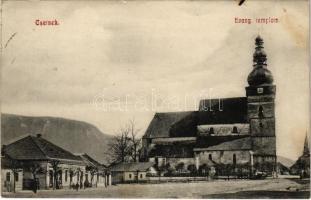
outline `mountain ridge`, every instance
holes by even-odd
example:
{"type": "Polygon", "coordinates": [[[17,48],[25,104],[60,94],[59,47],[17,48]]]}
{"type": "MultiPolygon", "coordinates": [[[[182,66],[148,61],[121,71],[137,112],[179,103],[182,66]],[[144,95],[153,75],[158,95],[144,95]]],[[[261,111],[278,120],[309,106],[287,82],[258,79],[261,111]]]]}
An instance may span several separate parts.
{"type": "Polygon", "coordinates": [[[113,137],[100,131],[97,127],[90,123],[78,120],[74,120],[60,117],[42,116],[29,116],[5,113],[1,113],[1,143],[2,145],[11,143],[28,135],[42,134],[42,137],[59,146],[73,153],[86,153],[88,154],[100,163],[107,164],[109,157],[107,154],[109,144],[113,137]]]}

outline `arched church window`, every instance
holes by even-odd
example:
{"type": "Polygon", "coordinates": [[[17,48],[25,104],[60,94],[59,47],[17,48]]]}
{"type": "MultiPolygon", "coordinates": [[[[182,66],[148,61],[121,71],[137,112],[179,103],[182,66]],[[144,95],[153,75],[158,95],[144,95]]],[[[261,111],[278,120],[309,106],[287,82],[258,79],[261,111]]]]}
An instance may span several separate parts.
{"type": "Polygon", "coordinates": [[[259,110],[258,114],[259,118],[263,118],[264,116],[263,111],[263,107],[261,106],[259,106],[259,108],[258,112],[259,110]]]}
{"type": "Polygon", "coordinates": [[[236,154],[233,154],[233,164],[236,165],[236,154]]]}
{"type": "Polygon", "coordinates": [[[259,124],[260,129],[261,128],[263,128],[263,123],[261,121],[259,124]]]}
{"type": "Polygon", "coordinates": [[[209,134],[214,134],[214,128],[212,126],[209,130],[209,134]]]}
{"type": "Polygon", "coordinates": [[[232,132],[233,133],[238,133],[238,130],[236,126],[234,126],[232,132]]]}
{"type": "Polygon", "coordinates": [[[209,160],[212,160],[212,154],[209,154],[209,160]]]}

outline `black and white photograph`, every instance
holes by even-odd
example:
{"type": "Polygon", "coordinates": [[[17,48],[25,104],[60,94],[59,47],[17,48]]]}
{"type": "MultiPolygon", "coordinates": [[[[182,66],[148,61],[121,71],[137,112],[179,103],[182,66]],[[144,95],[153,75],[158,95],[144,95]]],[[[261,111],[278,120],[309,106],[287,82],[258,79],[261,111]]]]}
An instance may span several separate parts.
{"type": "Polygon", "coordinates": [[[310,199],[310,163],[309,136],[310,130],[309,1],[305,0],[219,0],[195,1],[95,0],[64,1],[48,0],[27,0],[15,1],[3,0],[1,7],[1,196],[5,198],[75,198],[196,199],[310,199]]]}

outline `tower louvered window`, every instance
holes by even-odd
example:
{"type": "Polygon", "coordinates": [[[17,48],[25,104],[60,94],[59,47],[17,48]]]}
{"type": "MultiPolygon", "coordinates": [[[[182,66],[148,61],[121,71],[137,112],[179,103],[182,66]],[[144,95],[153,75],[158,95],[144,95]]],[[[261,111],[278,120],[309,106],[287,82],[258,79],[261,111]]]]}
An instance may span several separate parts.
{"type": "Polygon", "coordinates": [[[233,133],[238,133],[238,130],[236,126],[234,126],[232,132],[233,133]]]}

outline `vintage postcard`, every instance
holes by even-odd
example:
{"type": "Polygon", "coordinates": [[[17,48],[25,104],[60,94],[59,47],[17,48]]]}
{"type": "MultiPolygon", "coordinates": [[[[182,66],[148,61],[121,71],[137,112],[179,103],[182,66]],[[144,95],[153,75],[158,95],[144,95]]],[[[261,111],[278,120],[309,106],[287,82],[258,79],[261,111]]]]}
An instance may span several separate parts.
{"type": "Polygon", "coordinates": [[[25,0],[15,1],[3,0],[1,4],[1,196],[11,198],[31,197],[76,198],[247,198],[310,198],[310,175],[309,126],[310,122],[309,51],[309,0],[250,0],[164,1],[125,0],[87,1],[25,0]]]}

